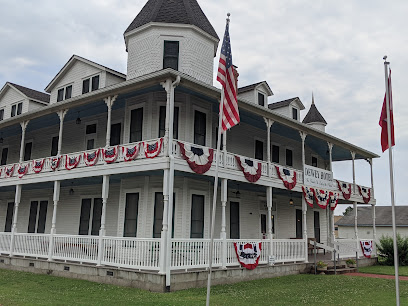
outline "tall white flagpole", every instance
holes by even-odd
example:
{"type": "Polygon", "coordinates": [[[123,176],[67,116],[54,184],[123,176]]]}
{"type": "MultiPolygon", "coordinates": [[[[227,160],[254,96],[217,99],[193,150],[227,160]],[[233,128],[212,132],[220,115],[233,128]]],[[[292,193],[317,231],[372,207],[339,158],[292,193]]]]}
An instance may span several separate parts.
{"type": "Polygon", "coordinates": [[[213,247],[214,239],[214,228],[215,224],[216,206],[217,199],[218,179],[218,175],[219,175],[218,171],[219,167],[220,151],[221,142],[222,120],[223,114],[224,92],[224,87],[221,90],[221,95],[219,115],[218,134],[216,154],[216,163],[214,183],[213,196],[212,210],[211,229],[211,234],[209,254],[208,263],[209,261],[209,269],[207,285],[207,292],[206,305],[209,306],[210,300],[211,283],[212,269],[213,247]]]}
{"type": "Polygon", "coordinates": [[[398,306],[400,305],[399,282],[399,271],[398,267],[399,265],[396,228],[395,205],[394,182],[393,165],[393,161],[391,131],[390,103],[389,81],[388,72],[389,67],[388,67],[390,63],[386,61],[387,57],[388,56],[384,56],[385,81],[386,93],[386,100],[387,122],[388,142],[389,158],[390,180],[391,195],[392,213],[393,242],[394,252],[395,281],[396,289],[396,305],[398,306]]]}

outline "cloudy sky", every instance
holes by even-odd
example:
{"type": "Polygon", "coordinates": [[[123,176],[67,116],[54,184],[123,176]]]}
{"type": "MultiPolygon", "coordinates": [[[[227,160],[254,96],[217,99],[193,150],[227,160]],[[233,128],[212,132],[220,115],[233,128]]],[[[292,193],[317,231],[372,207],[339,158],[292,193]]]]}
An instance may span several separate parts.
{"type": "MultiPolygon", "coordinates": [[[[408,161],[404,156],[408,155],[406,139],[408,134],[407,122],[408,108],[404,106],[404,96],[408,96],[408,86],[404,85],[404,71],[408,71],[408,37],[405,32],[408,27],[407,17],[408,1],[393,1],[391,6],[385,1],[345,1],[267,0],[248,1],[240,0],[199,0],[200,5],[219,35],[223,36],[226,13],[231,12],[230,32],[234,64],[239,67],[241,87],[264,79],[269,83],[275,95],[269,99],[270,103],[297,96],[309,108],[313,90],[316,104],[328,123],[327,132],[378,154],[382,157],[374,161],[375,193],[378,205],[390,205],[388,154],[381,153],[378,121],[384,94],[384,67],[382,59],[386,53],[393,69],[393,91],[396,132],[395,162],[396,198],[398,205],[408,204],[403,195],[403,182],[408,180],[407,170],[408,161]]],[[[126,56],[123,33],[147,0],[64,0],[10,1],[0,0],[0,86],[9,81],[42,91],[73,53],[126,73],[126,56]]],[[[366,161],[359,161],[356,167],[358,184],[370,186],[370,169],[366,161]]],[[[351,162],[335,164],[334,173],[336,178],[352,181],[351,162]]]]}

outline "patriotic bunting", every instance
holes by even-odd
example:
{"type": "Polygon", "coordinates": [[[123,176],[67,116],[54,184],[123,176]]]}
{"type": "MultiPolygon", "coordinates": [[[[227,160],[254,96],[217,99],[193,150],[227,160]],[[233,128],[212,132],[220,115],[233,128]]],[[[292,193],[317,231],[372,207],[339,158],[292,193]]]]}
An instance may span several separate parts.
{"type": "Polygon", "coordinates": [[[23,165],[21,164],[20,164],[17,173],[18,171],[18,177],[21,179],[28,171],[28,164],[23,165]]]}
{"type": "Polygon", "coordinates": [[[100,149],[98,149],[90,153],[84,152],[84,161],[87,166],[92,166],[96,164],[97,163],[100,151],[100,149]]]}
{"type": "Polygon", "coordinates": [[[339,191],[341,191],[345,200],[346,200],[350,199],[351,195],[351,183],[347,183],[341,182],[337,180],[336,179],[339,191]]]}
{"type": "Polygon", "coordinates": [[[115,162],[118,156],[118,146],[114,146],[106,149],[102,149],[103,155],[105,162],[110,164],[115,162]]]}
{"type": "Polygon", "coordinates": [[[279,166],[275,166],[276,169],[279,177],[283,182],[284,186],[289,190],[293,189],[296,185],[296,180],[297,174],[296,176],[296,171],[288,169],[277,167],[279,166]]]}
{"type": "Polygon", "coordinates": [[[79,155],[70,157],[71,156],[66,155],[65,167],[67,170],[71,170],[77,167],[80,161],[81,155],[80,153],[79,155]]]}
{"type": "Polygon", "coordinates": [[[318,206],[323,209],[326,209],[330,199],[330,196],[329,191],[314,189],[315,200],[316,200],[318,206]]]}
{"type": "Polygon", "coordinates": [[[163,141],[163,137],[158,140],[153,142],[143,142],[144,149],[146,158],[154,158],[158,156],[161,150],[162,145],[163,141]]]}
{"type": "Polygon", "coordinates": [[[5,167],[5,176],[6,178],[10,178],[13,174],[14,173],[14,169],[15,165],[10,166],[12,167],[5,167]]]}
{"type": "Polygon", "coordinates": [[[127,147],[122,147],[124,160],[125,161],[127,162],[136,159],[137,155],[138,155],[139,151],[140,144],[136,144],[135,146],[127,147]]]}
{"type": "Polygon", "coordinates": [[[371,189],[369,188],[362,187],[358,185],[359,192],[363,199],[364,203],[368,204],[371,198],[371,189]]]}
{"type": "Polygon", "coordinates": [[[39,173],[43,170],[43,166],[44,166],[45,159],[41,159],[43,160],[33,160],[32,164],[32,168],[34,172],[34,173],[38,174],[39,173]]]}
{"type": "Polygon", "coordinates": [[[240,169],[241,169],[245,177],[248,181],[253,183],[257,181],[258,181],[261,176],[261,163],[257,162],[255,165],[254,161],[237,156],[235,156],[236,159],[240,169]]]}
{"type": "Polygon", "coordinates": [[[305,200],[309,206],[313,208],[314,196],[314,190],[315,189],[304,186],[302,186],[303,193],[305,200]]]}
{"type": "Polygon", "coordinates": [[[371,256],[373,249],[373,241],[371,240],[360,240],[360,244],[364,257],[369,258],[371,258],[371,256]]]}
{"type": "Polygon", "coordinates": [[[188,144],[184,144],[180,142],[178,142],[180,149],[182,157],[186,160],[189,166],[195,173],[202,174],[207,172],[211,167],[213,160],[213,156],[214,150],[210,148],[205,148],[195,147],[188,144]]]}
{"type": "Polygon", "coordinates": [[[330,204],[330,208],[333,212],[337,206],[340,195],[340,193],[335,191],[331,192],[330,193],[330,198],[329,202],[330,204]]]}
{"type": "Polygon", "coordinates": [[[51,157],[50,160],[50,166],[53,171],[54,171],[59,168],[60,163],[61,159],[61,156],[57,156],[55,157],[51,157]]]}
{"type": "Polygon", "coordinates": [[[237,257],[238,260],[241,265],[242,266],[249,270],[253,270],[254,269],[258,266],[259,260],[261,254],[262,244],[261,242],[257,243],[235,243],[234,241],[234,246],[237,257]]]}

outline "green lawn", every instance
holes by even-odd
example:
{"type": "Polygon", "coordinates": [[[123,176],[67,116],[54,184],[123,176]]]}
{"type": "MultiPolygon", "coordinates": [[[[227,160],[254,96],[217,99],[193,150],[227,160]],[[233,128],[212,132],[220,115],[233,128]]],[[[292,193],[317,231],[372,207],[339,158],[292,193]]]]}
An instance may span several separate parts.
{"type": "MultiPolygon", "coordinates": [[[[387,275],[395,275],[394,266],[392,266],[374,265],[376,266],[370,266],[359,268],[359,272],[366,273],[380,274],[387,275]]],[[[399,269],[399,276],[408,276],[408,266],[400,266],[399,269]]]]}
{"type": "MultiPolygon", "coordinates": [[[[306,305],[395,305],[394,282],[390,280],[343,276],[301,275],[296,275],[236,284],[232,285],[216,286],[212,287],[212,305],[306,305]]],[[[205,305],[206,289],[195,289],[169,293],[165,294],[153,293],[136,289],[112,286],[85,281],[61,278],[47,275],[37,275],[29,273],[4,270],[0,270],[0,305],[119,305],[205,305]]],[[[408,305],[408,282],[401,282],[401,305],[408,305]]]]}

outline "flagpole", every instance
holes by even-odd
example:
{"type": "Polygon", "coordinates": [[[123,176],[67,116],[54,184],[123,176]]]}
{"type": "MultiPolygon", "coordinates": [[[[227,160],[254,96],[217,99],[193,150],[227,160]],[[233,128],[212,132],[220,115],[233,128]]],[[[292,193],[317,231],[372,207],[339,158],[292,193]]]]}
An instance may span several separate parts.
{"type": "Polygon", "coordinates": [[[399,271],[398,267],[399,265],[398,254],[397,239],[396,228],[395,205],[394,183],[393,162],[391,131],[390,102],[390,98],[389,85],[390,83],[388,75],[389,64],[386,60],[388,56],[384,56],[385,83],[386,91],[386,100],[387,122],[388,143],[389,155],[390,183],[391,191],[392,217],[393,238],[394,256],[395,277],[396,293],[396,305],[398,306],[400,305],[399,282],[399,271]]]}

